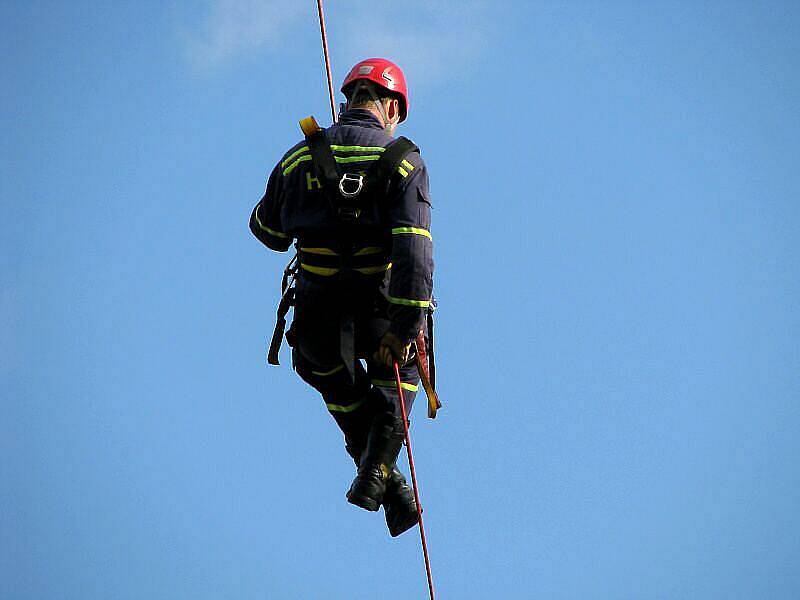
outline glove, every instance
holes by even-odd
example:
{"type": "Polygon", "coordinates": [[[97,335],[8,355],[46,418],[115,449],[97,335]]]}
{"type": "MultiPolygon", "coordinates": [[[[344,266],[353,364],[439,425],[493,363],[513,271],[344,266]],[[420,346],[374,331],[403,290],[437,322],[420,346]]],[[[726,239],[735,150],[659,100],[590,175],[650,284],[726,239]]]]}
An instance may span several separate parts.
{"type": "Polygon", "coordinates": [[[382,338],[379,344],[378,350],[375,352],[373,357],[376,362],[383,364],[391,368],[394,360],[398,361],[399,365],[403,365],[408,361],[412,342],[405,344],[392,332],[387,331],[382,338]]]}

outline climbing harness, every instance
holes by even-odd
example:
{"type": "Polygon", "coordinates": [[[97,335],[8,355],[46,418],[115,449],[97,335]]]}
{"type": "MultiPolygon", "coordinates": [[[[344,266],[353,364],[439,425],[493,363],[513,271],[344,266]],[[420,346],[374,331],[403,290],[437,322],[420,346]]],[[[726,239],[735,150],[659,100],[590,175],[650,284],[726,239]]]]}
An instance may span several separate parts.
{"type": "Polygon", "coordinates": [[[345,171],[337,162],[324,130],[319,126],[314,117],[310,116],[300,121],[300,126],[305,136],[314,169],[323,191],[326,195],[334,212],[342,223],[355,223],[366,205],[376,201],[376,196],[384,192],[388,189],[390,179],[410,153],[419,151],[416,145],[406,138],[401,136],[389,143],[381,153],[379,159],[373,162],[366,171],[356,173],[345,171]]]}
{"type": "Polygon", "coordinates": [[[435,593],[424,527],[423,516],[423,509],[421,503],[417,481],[409,430],[409,425],[398,361],[394,360],[393,365],[395,380],[395,384],[399,397],[404,428],[405,442],[415,500],[419,518],[419,528],[428,585],[430,600],[434,600],[435,593]]]}
{"type": "MultiPolygon", "coordinates": [[[[420,150],[406,137],[399,137],[386,146],[380,157],[363,173],[346,172],[339,167],[325,132],[312,115],[300,121],[317,178],[341,226],[345,227],[357,223],[365,207],[377,202],[380,195],[386,192],[391,178],[409,154],[420,150]]],[[[388,257],[379,245],[357,248],[351,243],[349,251],[344,247],[336,249],[316,247],[305,240],[299,240],[299,265],[293,262],[289,265],[312,275],[348,277],[353,273],[381,276],[389,269],[388,257]]],[[[340,353],[351,380],[355,381],[355,340],[354,315],[348,313],[342,316],[340,353]]],[[[278,364],[278,354],[286,322],[285,317],[294,300],[294,289],[282,287],[282,297],[278,310],[278,317],[271,342],[268,358],[269,364],[278,364]]],[[[284,282],[288,279],[285,273],[284,282]]]]}

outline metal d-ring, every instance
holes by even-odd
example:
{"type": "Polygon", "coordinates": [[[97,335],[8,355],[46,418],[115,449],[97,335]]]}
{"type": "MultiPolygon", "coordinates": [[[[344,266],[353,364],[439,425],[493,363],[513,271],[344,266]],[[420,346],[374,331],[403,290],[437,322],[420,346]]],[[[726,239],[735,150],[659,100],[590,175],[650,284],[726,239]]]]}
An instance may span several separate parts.
{"type": "Polygon", "coordinates": [[[362,190],[364,183],[364,174],[359,174],[345,173],[340,180],[339,185],[339,190],[342,195],[347,198],[352,198],[358,196],[362,190]],[[355,191],[349,191],[344,188],[347,183],[356,183],[357,185],[355,191]]]}

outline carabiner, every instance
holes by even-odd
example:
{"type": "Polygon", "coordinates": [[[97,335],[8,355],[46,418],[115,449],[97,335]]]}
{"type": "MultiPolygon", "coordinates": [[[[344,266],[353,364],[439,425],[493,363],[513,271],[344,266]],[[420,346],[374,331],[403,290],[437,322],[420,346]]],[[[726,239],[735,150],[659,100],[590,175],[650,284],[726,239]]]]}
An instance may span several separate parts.
{"type": "Polygon", "coordinates": [[[352,198],[358,196],[363,189],[364,181],[364,175],[360,174],[344,173],[339,183],[339,190],[342,195],[347,198],[352,198]],[[344,187],[349,184],[356,184],[356,187],[354,191],[351,189],[349,190],[344,187]]]}

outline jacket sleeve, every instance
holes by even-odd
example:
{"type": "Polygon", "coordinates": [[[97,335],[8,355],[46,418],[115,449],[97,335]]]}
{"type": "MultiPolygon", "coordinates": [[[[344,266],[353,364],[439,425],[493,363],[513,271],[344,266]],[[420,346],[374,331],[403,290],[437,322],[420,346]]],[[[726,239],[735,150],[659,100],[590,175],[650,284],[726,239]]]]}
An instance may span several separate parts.
{"type": "Polygon", "coordinates": [[[425,314],[431,303],[433,287],[433,252],[431,231],[431,208],[427,170],[419,155],[414,153],[403,163],[404,167],[400,169],[401,179],[399,197],[390,205],[389,216],[392,236],[391,273],[388,291],[390,331],[406,343],[413,340],[423,325],[425,314]]]}
{"type": "Polygon", "coordinates": [[[269,178],[265,192],[263,196],[252,212],[249,225],[251,231],[255,237],[270,249],[281,252],[287,251],[292,242],[292,237],[283,231],[280,216],[280,205],[282,198],[282,178],[279,164],[272,172],[269,178]]]}

